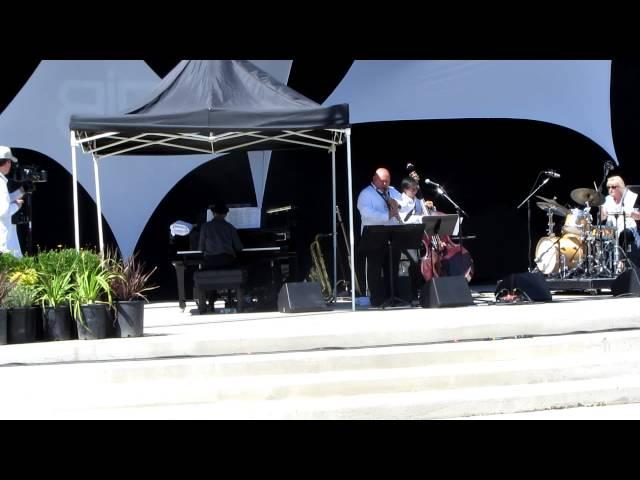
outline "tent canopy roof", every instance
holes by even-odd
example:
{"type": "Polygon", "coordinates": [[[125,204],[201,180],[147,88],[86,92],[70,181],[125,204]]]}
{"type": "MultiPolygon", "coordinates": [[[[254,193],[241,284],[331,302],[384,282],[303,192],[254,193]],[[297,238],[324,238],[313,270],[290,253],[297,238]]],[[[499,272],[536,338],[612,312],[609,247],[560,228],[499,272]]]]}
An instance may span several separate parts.
{"type": "Polygon", "coordinates": [[[72,115],[69,128],[75,132],[76,140],[81,142],[84,150],[105,156],[123,153],[146,155],[161,154],[220,153],[232,149],[265,150],[311,146],[329,149],[333,145],[342,143],[342,130],[349,127],[349,110],[347,104],[324,107],[296,92],[247,60],[190,60],[180,62],[149,94],[139,105],[128,109],[125,114],[113,116],[94,116],[72,115]]]}

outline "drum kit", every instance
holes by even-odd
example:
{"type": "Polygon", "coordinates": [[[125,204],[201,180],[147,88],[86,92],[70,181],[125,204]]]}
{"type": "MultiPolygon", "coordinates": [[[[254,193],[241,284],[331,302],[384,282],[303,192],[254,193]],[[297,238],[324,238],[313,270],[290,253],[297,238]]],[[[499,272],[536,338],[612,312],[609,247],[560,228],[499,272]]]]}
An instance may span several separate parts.
{"type": "Polygon", "coordinates": [[[585,188],[578,188],[571,191],[571,199],[582,207],[569,209],[561,205],[554,199],[537,196],[541,201],[535,204],[548,214],[548,225],[547,234],[538,241],[535,253],[535,261],[538,271],[549,277],[562,278],[596,278],[615,277],[625,269],[624,265],[621,261],[618,245],[618,233],[616,229],[603,225],[598,221],[594,224],[590,210],[594,207],[600,207],[605,201],[604,196],[596,190],[585,188]],[[560,237],[554,233],[554,216],[564,218],[560,237]]]}

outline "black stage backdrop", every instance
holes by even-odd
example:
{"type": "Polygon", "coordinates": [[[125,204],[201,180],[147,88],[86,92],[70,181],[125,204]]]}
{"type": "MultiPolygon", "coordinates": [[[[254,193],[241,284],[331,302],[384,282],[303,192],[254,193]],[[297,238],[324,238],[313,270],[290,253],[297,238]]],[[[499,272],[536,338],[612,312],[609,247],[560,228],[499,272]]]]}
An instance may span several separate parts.
{"type": "MultiPolygon", "coordinates": [[[[399,186],[408,162],[413,163],[422,178],[429,178],[445,186],[449,194],[471,216],[463,223],[463,234],[478,237],[465,243],[474,260],[476,273],[473,283],[493,283],[507,273],[525,271],[528,266],[527,208],[515,208],[528,195],[540,170],[555,169],[563,177],[549,181],[538,193],[546,197],[556,197],[559,203],[574,207],[569,195],[572,189],[582,187],[591,188],[602,180],[606,152],[580,134],[561,127],[526,120],[478,120],[474,119],[391,122],[355,125],[352,130],[352,152],[355,201],[360,190],[368,184],[375,168],[385,166],[391,171],[393,185],[399,186]]],[[[150,294],[151,300],[176,299],[175,275],[170,262],[183,237],[171,244],[168,226],[178,219],[196,223],[208,204],[224,199],[229,203],[255,203],[247,153],[234,153],[203,165],[179,181],[162,201],[147,224],[136,247],[145,263],[159,267],[153,281],[161,287],[150,294]]],[[[331,232],[331,155],[311,150],[272,153],[264,200],[265,207],[292,204],[298,207],[296,248],[299,253],[301,277],[305,275],[310,266],[309,246],[315,234],[331,232]]],[[[73,216],[71,175],[44,154],[23,149],[14,149],[22,164],[35,164],[49,171],[49,181],[38,185],[33,197],[33,239],[35,248],[45,249],[73,245],[73,216]]],[[[637,134],[637,120],[640,116],[640,60],[613,60],[611,90],[613,139],[621,166],[612,172],[622,176],[628,184],[640,183],[640,138],[637,134]]],[[[351,65],[351,61],[313,60],[293,61],[289,86],[320,103],[329,95],[351,65]]],[[[38,61],[15,62],[0,91],[0,108],[4,109],[30,76],[38,61]]],[[[80,209],[83,246],[97,245],[95,204],[80,187],[80,209]]],[[[337,152],[338,204],[346,219],[348,209],[345,147],[337,152]]],[[[544,212],[536,207],[534,197],[531,202],[532,251],[546,230],[547,218],[544,212]]],[[[164,76],[179,60],[146,60],[160,76],[164,76]]],[[[454,213],[448,202],[423,185],[426,196],[432,198],[441,211],[454,213]]],[[[105,243],[115,245],[113,234],[105,222],[105,243]]],[[[19,234],[25,251],[26,225],[19,225],[19,234]]],[[[355,229],[359,232],[359,217],[356,211],[355,229]]],[[[1,143],[11,145],[11,138],[2,138],[1,143]]]]}

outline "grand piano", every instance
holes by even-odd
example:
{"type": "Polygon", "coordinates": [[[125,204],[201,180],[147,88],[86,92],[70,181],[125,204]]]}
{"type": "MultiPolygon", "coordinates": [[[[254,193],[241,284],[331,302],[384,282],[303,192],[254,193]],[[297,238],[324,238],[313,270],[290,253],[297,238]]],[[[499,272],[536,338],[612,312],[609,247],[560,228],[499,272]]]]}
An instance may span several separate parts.
{"type": "MultiPolygon", "coordinates": [[[[292,249],[291,232],[289,224],[279,227],[237,229],[244,248],[238,257],[238,265],[248,270],[248,280],[244,293],[251,298],[251,303],[247,305],[247,309],[277,309],[277,293],[284,282],[297,280],[298,274],[298,263],[297,252],[292,249]]],[[[190,250],[178,250],[176,254],[177,258],[171,262],[176,272],[179,307],[184,310],[186,306],[185,283],[185,272],[191,274],[203,266],[203,253],[196,249],[199,228],[195,227],[190,236],[190,250]]]]}

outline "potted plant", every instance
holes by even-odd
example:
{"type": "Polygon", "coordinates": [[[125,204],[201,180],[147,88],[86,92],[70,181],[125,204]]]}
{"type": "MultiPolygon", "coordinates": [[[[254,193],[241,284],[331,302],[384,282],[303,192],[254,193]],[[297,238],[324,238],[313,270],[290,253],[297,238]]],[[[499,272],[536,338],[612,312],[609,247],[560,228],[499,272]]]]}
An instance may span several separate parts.
{"type": "Polygon", "coordinates": [[[38,324],[41,320],[39,308],[35,306],[37,295],[37,289],[32,285],[21,283],[16,283],[14,287],[8,292],[4,300],[4,306],[8,308],[7,323],[7,340],[9,344],[33,342],[38,339],[38,324]]]}
{"type": "Polygon", "coordinates": [[[115,337],[138,337],[143,335],[144,319],[144,302],[148,300],[143,293],[159,287],[148,285],[149,279],[157,267],[145,272],[145,265],[138,260],[136,252],[125,260],[115,258],[111,254],[109,266],[112,270],[113,275],[110,280],[110,286],[115,302],[115,337]]]}
{"type": "Polygon", "coordinates": [[[44,325],[44,335],[46,340],[65,340],[77,338],[77,329],[71,313],[71,295],[73,291],[73,273],[80,254],[72,249],[43,252],[37,256],[38,284],[38,296],[37,301],[42,305],[44,325]]]}
{"type": "Polygon", "coordinates": [[[7,321],[7,314],[8,310],[4,303],[6,296],[13,286],[9,280],[7,272],[0,271],[0,345],[4,345],[7,344],[7,334],[8,330],[7,321]]]}
{"type": "Polygon", "coordinates": [[[36,300],[41,304],[43,313],[44,327],[44,338],[48,340],[67,340],[75,338],[75,332],[73,326],[73,319],[71,313],[70,301],[73,288],[72,277],[74,271],[69,271],[65,273],[51,273],[43,272],[39,273],[39,282],[36,300]]]}
{"type": "Polygon", "coordinates": [[[109,308],[112,304],[112,295],[109,282],[114,274],[107,266],[105,261],[96,254],[88,251],[82,251],[72,275],[74,289],[70,297],[72,308],[72,313],[77,325],[79,339],[95,339],[106,338],[111,335],[112,325],[111,314],[109,308]]]}

